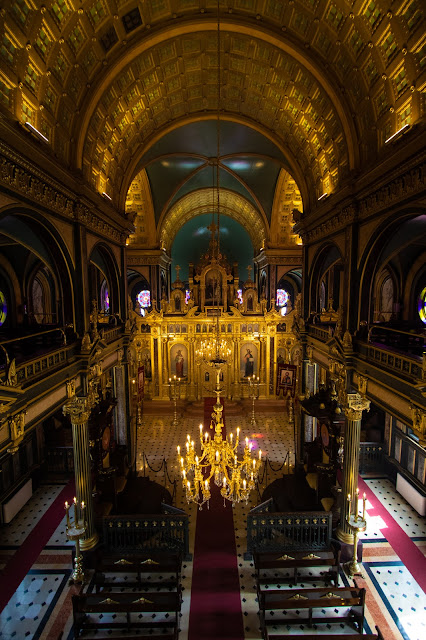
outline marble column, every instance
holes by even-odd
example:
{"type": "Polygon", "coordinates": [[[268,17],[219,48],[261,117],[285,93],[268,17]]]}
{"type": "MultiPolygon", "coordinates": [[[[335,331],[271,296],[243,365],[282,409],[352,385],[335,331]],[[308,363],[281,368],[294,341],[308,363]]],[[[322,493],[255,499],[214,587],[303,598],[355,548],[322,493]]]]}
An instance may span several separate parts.
{"type": "Polygon", "coordinates": [[[91,464],[90,462],[88,422],[91,409],[91,404],[86,397],[79,397],[73,396],[63,407],[63,413],[70,416],[72,428],[76,494],[78,504],[85,503],[86,507],[86,516],[87,522],[85,535],[80,545],[82,551],[88,550],[94,547],[97,543],[99,538],[94,525],[94,514],[92,494],[91,464]]]}
{"type": "Polygon", "coordinates": [[[346,420],[344,442],[344,453],[342,486],[341,499],[342,501],[340,522],[337,529],[337,535],[338,539],[345,543],[353,543],[353,534],[347,522],[351,508],[353,511],[357,498],[356,490],[358,485],[359,455],[362,411],[369,410],[370,402],[357,393],[347,395],[347,405],[345,409],[346,420]],[[351,498],[351,502],[348,501],[348,494],[351,498]]]}

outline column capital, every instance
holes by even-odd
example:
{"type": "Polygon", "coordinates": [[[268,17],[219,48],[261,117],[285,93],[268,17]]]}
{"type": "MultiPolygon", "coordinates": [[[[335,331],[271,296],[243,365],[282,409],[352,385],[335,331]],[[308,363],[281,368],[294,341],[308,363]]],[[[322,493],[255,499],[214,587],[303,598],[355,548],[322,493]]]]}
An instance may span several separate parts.
{"type": "Polygon", "coordinates": [[[365,399],[358,392],[353,394],[347,394],[347,405],[345,409],[345,413],[347,418],[351,420],[361,420],[362,416],[362,412],[365,410],[369,411],[370,405],[370,401],[365,399]]]}
{"type": "Polygon", "coordinates": [[[90,409],[88,405],[86,397],[79,397],[73,396],[63,407],[63,412],[65,415],[69,415],[72,423],[79,425],[83,424],[88,421],[90,413],[90,409]]]}

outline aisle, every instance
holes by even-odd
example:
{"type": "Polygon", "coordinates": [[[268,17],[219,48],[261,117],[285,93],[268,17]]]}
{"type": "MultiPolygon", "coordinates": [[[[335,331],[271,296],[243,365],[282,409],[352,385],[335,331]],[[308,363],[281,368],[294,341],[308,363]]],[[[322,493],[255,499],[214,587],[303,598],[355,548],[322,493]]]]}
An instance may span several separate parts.
{"type": "MultiPolygon", "coordinates": [[[[244,640],[244,632],[241,605],[239,580],[232,505],[221,497],[219,489],[212,480],[209,505],[205,504],[197,513],[195,539],[188,640],[244,640]]],[[[208,426],[215,398],[205,398],[204,425],[208,426]]],[[[221,433],[226,439],[226,427],[221,433]]]]}
{"type": "Polygon", "coordinates": [[[244,640],[244,633],[240,595],[240,591],[232,507],[228,501],[225,506],[218,487],[213,484],[209,510],[204,506],[202,511],[198,511],[196,526],[188,640],[244,640]]]}
{"type": "Polygon", "coordinates": [[[3,610],[20,585],[48,542],[50,537],[63,519],[64,517],[64,505],[65,501],[72,502],[73,497],[75,490],[75,485],[74,480],[70,480],[60,493],[46,512],[32,530],[27,537],[9,560],[3,570],[0,577],[0,612],[3,610]]]}

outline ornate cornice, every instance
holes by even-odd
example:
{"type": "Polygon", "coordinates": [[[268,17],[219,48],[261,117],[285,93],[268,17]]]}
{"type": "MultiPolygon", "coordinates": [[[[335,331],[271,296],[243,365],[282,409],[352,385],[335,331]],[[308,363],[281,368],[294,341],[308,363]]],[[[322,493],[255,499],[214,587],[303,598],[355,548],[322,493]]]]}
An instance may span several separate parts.
{"type": "Polygon", "coordinates": [[[280,257],[268,257],[265,262],[270,265],[274,264],[277,265],[286,265],[288,264],[302,266],[302,256],[299,257],[295,256],[288,256],[283,255],[280,257]]]}
{"type": "Polygon", "coordinates": [[[127,256],[127,264],[136,266],[153,265],[158,265],[160,262],[160,256],[150,255],[147,256],[142,255],[138,256],[127,256]]]}
{"type": "Polygon", "coordinates": [[[421,158],[417,157],[415,166],[408,162],[399,171],[395,171],[390,174],[391,178],[385,183],[369,191],[363,188],[362,193],[350,203],[338,210],[336,214],[315,227],[307,231],[300,230],[304,243],[309,243],[320,239],[342,229],[355,221],[386,210],[390,207],[411,197],[418,195],[425,189],[426,179],[424,152],[421,158]]]}
{"type": "Polygon", "coordinates": [[[302,237],[304,242],[313,242],[341,229],[354,222],[356,218],[357,212],[355,204],[350,204],[324,222],[313,229],[304,233],[301,230],[302,237]]]}
{"type": "Polygon", "coordinates": [[[392,205],[409,197],[417,194],[422,191],[425,187],[426,180],[425,175],[425,168],[426,164],[424,161],[415,167],[413,167],[389,181],[384,185],[362,199],[359,203],[359,208],[360,216],[372,214],[382,210],[386,210],[392,205]]]}
{"type": "Polygon", "coordinates": [[[103,220],[93,207],[84,204],[79,200],[77,195],[52,178],[0,141],[0,184],[25,198],[37,206],[41,206],[70,220],[78,221],[96,233],[105,236],[119,243],[125,243],[126,234],[103,220]]]}

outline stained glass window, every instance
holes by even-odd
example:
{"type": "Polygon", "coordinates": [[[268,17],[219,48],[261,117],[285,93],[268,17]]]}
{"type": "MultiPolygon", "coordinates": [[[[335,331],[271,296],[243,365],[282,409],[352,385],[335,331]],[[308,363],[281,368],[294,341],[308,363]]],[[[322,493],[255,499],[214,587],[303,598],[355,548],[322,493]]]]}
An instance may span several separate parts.
{"type": "Polygon", "coordinates": [[[148,290],[141,290],[137,296],[137,300],[141,308],[146,308],[150,306],[151,305],[150,298],[150,291],[148,290]]]}
{"type": "Polygon", "coordinates": [[[288,292],[283,289],[277,289],[276,299],[276,303],[278,307],[282,307],[286,306],[289,299],[289,295],[288,292]]]}
{"type": "Polygon", "coordinates": [[[188,302],[190,298],[190,290],[186,290],[185,293],[185,304],[188,304],[188,302]]]}
{"type": "Polygon", "coordinates": [[[6,319],[7,313],[7,305],[6,300],[4,294],[0,290],[0,325],[1,327],[4,323],[6,319]]]}
{"type": "Polygon", "coordinates": [[[242,289],[238,289],[237,292],[238,299],[240,304],[242,305],[243,304],[243,300],[242,289]]]}
{"type": "Polygon", "coordinates": [[[425,324],[426,324],[426,286],[422,291],[419,297],[418,304],[418,310],[421,321],[425,324]]]}

